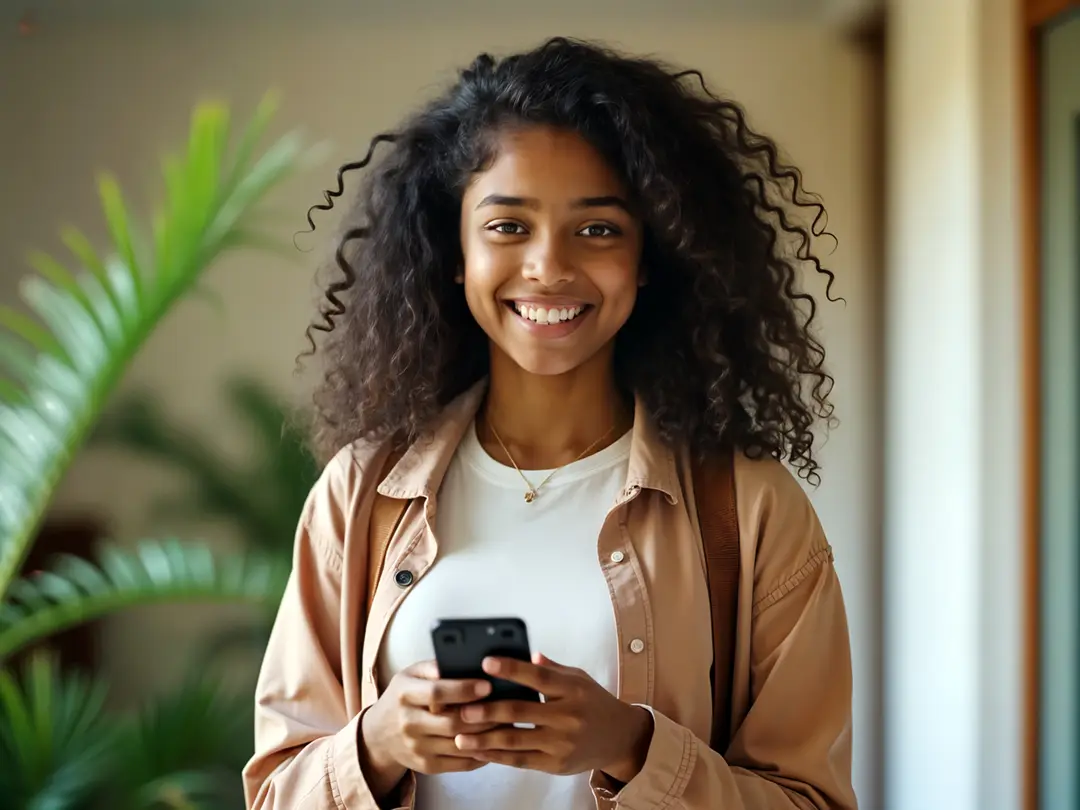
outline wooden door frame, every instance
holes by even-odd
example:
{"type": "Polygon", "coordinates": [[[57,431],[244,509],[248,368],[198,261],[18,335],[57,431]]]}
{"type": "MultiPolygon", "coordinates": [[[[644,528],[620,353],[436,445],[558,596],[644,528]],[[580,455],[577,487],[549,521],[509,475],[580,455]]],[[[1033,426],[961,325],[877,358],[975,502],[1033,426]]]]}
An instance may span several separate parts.
{"type": "Polygon", "coordinates": [[[1063,14],[1080,8],[1080,0],[1017,0],[1020,33],[1019,64],[1021,171],[1022,350],[1023,432],[1024,632],[1024,719],[1023,806],[1028,810],[1040,810],[1040,754],[1041,632],[1041,447],[1042,373],[1041,320],[1042,262],[1041,239],[1042,230],[1041,201],[1042,188],[1041,107],[1041,36],[1045,27],[1063,14]]]}

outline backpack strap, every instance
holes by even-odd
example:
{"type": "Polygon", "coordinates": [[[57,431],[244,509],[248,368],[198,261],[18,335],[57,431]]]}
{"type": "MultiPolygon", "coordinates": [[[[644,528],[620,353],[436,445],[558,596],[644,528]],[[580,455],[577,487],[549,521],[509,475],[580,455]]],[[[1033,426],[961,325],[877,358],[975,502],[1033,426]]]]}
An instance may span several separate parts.
{"type": "Polygon", "coordinates": [[[713,716],[711,748],[721,754],[725,752],[730,741],[733,670],[740,569],[740,546],[735,491],[733,454],[728,453],[702,462],[695,459],[691,466],[710,597],[713,647],[713,664],[711,675],[713,690],[713,716]]]}
{"type": "MultiPolygon", "coordinates": [[[[381,494],[376,490],[369,522],[368,537],[368,579],[365,610],[365,616],[369,614],[373,598],[385,564],[385,559],[390,542],[404,515],[409,502],[408,500],[392,498],[381,494]]],[[[380,477],[380,484],[399,459],[400,453],[391,453],[384,463],[380,477]]]]}

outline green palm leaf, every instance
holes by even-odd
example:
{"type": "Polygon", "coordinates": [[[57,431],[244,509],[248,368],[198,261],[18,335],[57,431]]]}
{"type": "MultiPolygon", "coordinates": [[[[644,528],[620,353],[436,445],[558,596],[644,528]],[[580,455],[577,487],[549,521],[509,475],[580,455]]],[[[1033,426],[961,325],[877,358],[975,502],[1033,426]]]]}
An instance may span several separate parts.
{"type": "Polygon", "coordinates": [[[191,672],[178,688],[149,702],[124,726],[117,745],[119,757],[125,766],[117,781],[118,794],[129,799],[113,803],[117,810],[146,810],[165,807],[238,807],[243,805],[241,783],[237,775],[252,752],[251,730],[254,707],[249,696],[228,692],[217,682],[202,674],[191,672]]]}
{"type": "Polygon", "coordinates": [[[108,545],[101,551],[97,565],[70,554],[58,557],[51,568],[14,581],[9,590],[8,599],[0,605],[0,661],[37,640],[79,624],[128,607],[174,601],[246,601],[261,606],[279,599],[288,575],[289,561],[278,555],[255,554],[216,557],[206,545],[172,540],[168,541],[144,541],[134,551],[108,545]]]}
{"type": "Polygon", "coordinates": [[[61,810],[87,806],[105,785],[114,771],[116,746],[120,739],[118,726],[103,713],[106,688],[103,681],[94,681],[75,675],[61,676],[51,656],[35,655],[19,678],[10,671],[0,670],[0,764],[0,805],[25,810],[61,810]]]}
{"type": "Polygon", "coordinates": [[[162,810],[166,808],[231,808],[243,805],[238,774],[252,750],[250,735],[253,707],[248,697],[226,691],[220,683],[196,674],[188,675],[176,689],[151,699],[132,715],[118,716],[104,712],[107,682],[61,671],[52,655],[35,654],[20,674],[0,669],[0,807],[22,810],[84,810],[91,807],[113,810],[162,810]]]}
{"type": "MultiPolygon", "coordinates": [[[[126,396],[107,411],[95,429],[92,441],[120,446],[150,460],[167,463],[181,473],[189,482],[187,487],[160,500],[151,513],[151,518],[168,523],[183,522],[201,518],[227,518],[237,522],[250,546],[258,548],[282,527],[267,523],[260,506],[261,493],[266,485],[264,481],[253,487],[237,464],[207,439],[168,420],[157,401],[144,393],[126,396]]],[[[291,543],[298,511],[285,536],[291,543]]]]}
{"type": "Polygon", "coordinates": [[[145,392],[130,394],[109,407],[95,429],[90,441],[121,447],[144,458],[170,466],[186,479],[186,486],[161,500],[151,516],[169,522],[212,518],[231,521],[241,533],[249,547],[291,556],[295,527],[307,497],[320,471],[302,432],[291,418],[288,407],[272,389],[253,379],[242,377],[231,380],[226,388],[230,404],[252,441],[241,465],[207,439],[171,420],[158,401],[145,392]]]}
{"type": "Polygon", "coordinates": [[[240,136],[238,149],[228,153],[229,117],[223,105],[203,104],[194,111],[186,152],[165,159],[166,202],[153,220],[149,237],[139,230],[115,181],[105,176],[98,185],[112,244],[106,256],[99,256],[80,232],[68,229],[63,236],[80,269],[72,273],[54,259],[36,253],[31,260],[38,273],[25,280],[20,290],[33,315],[0,307],[0,598],[7,592],[20,568],[51,495],[131,359],[166,312],[197,283],[205,269],[226,249],[264,244],[266,237],[252,232],[245,224],[252,210],[292,169],[300,152],[297,140],[287,135],[257,159],[254,150],[271,117],[274,105],[266,100],[240,136]]]}

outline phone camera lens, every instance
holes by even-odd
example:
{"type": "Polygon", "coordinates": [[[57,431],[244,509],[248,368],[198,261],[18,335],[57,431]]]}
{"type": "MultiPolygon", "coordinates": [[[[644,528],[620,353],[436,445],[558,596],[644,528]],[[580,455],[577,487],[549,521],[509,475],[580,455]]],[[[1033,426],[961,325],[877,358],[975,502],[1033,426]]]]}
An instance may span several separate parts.
{"type": "Polygon", "coordinates": [[[455,645],[463,640],[462,635],[459,631],[453,630],[448,630],[442,634],[442,639],[445,644],[450,645],[455,645]]]}

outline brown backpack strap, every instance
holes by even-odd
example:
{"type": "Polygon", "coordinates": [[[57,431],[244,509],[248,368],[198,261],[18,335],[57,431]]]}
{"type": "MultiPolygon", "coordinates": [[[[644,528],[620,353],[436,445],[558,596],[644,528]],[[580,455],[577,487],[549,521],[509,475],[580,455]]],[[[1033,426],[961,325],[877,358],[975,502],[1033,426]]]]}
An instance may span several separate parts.
{"type": "Polygon", "coordinates": [[[740,569],[740,547],[736,505],[733,455],[726,454],[705,462],[695,461],[692,466],[693,481],[704,554],[712,614],[713,660],[712,676],[713,694],[713,722],[711,747],[719,753],[725,753],[730,739],[733,668],[740,569]]]}
{"type": "MultiPolygon", "coordinates": [[[[368,579],[365,609],[365,616],[369,613],[374,594],[384,567],[387,551],[392,538],[405,513],[409,501],[385,496],[376,491],[369,522],[368,541],[368,579]]],[[[400,458],[400,453],[392,453],[385,462],[380,477],[380,484],[400,458]]]]}

